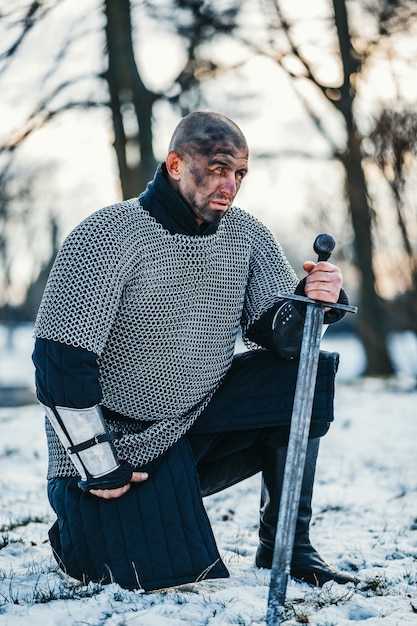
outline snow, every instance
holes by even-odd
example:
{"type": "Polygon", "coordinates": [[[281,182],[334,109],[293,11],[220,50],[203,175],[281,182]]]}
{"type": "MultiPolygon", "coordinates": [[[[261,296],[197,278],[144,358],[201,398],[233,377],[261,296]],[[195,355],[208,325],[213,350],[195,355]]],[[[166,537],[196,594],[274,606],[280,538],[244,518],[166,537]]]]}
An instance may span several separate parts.
{"type": "MultiPolygon", "coordinates": [[[[284,623],[288,626],[307,623],[317,626],[342,626],[366,621],[367,626],[404,626],[416,624],[417,600],[417,423],[415,373],[411,364],[416,353],[415,335],[393,337],[392,343],[400,373],[391,379],[356,378],[363,367],[363,352],[352,338],[334,336],[324,339],[323,348],[340,350],[342,361],[336,395],[336,420],[321,444],[314,494],[314,513],[311,530],[312,541],[326,561],[339,568],[355,572],[361,582],[356,588],[329,583],[321,590],[291,580],[288,586],[284,623]],[[401,358],[408,366],[401,369],[401,358]]],[[[205,500],[220,552],[230,572],[229,579],[202,582],[150,593],[129,592],[116,585],[81,585],[60,575],[51,554],[46,533],[54,518],[45,494],[46,448],[43,433],[43,415],[40,407],[34,403],[0,410],[0,625],[63,626],[85,625],[128,626],[224,626],[233,624],[261,626],[265,624],[270,572],[255,568],[260,478],[255,477],[205,500]]],[[[19,328],[8,344],[5,329],[0,327],[0,385],[32,385],[30,327],[19,328]]]]}

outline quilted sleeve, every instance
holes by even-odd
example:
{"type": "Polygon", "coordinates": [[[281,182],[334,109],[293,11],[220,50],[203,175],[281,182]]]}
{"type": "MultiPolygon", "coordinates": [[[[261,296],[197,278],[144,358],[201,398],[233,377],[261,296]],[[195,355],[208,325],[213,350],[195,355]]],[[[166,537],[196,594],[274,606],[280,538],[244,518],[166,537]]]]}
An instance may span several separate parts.
{"type": "Polygon", "coordinates": [[[101,387],[99,381],[99,373],[96,354],[79,347],[74,347],[47,339],[37,338],[32,358],[35,366],[35,380],[37,396],[40,402],[48,407],[61,406],[80,409],[93,406],[101,401],[101,387]]]}

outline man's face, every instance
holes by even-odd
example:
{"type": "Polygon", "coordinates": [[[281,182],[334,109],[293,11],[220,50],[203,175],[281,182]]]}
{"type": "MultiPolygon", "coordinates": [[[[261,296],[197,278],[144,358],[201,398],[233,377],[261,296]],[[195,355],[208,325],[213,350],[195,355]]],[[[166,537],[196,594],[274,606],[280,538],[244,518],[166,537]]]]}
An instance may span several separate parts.
{"type": "Polygon", "coordinates": [[[218,145],[209,155],[196,154],[192,156],[186,155],[181,160],[181,173],[176,185],[176,190],[188,204],[195,215],[198,223],[217,223],[228,212],[240,187],[242,181],[248,170],[248,149],[240,149],[226,143],[218,145]]]}

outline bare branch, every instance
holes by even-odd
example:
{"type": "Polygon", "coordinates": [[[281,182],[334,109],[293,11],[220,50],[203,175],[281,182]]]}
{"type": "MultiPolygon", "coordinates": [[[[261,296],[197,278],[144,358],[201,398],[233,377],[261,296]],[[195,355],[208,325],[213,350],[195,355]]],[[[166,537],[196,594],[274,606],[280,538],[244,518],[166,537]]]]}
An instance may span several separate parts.
{"type": "MultiPolygon", "coordinates": [[[[46,6],[44,2],[36,0],[30,4],[23,19],[19,20],[22,24],[22,29],[15,40],[9,48],[0,54],[0,61],[4,61],[6,60],[11,61],[15,58],[15,54],[22,44],[26,37],[33,27],[39,20],[44,18],[54,7],[54,5],[46,6]]],[[[4,72],[8,65],[6,62],[0,70],[0,75],[4,72]]]]}
{"type": "Polygon", "coordinates": [[[81,101],[75,101],[67,103],[55,109],[49,109],[43,106],[39,108],[29,116],[19,129],[11,133],[9,137],[0,148],[0,154],[5,153],[13,153],[25,139],[30,136],[33,132],[42,128],[45,124],[64,112],[75,109],[88,109],[104,107],[108,107],[108,102],[101,102],[86,100],[81,101]]]}
{"type": "MultiPolygon", "coordinates": [[[[276,11],[283,33],[286,37],[290,52],[296,57],[301,64],[305,72],[303,76],[313,83],[323,94],[328,99],[327,90],[327,86],[323,85],[316,77],[310,64],[293,38],[291,25],[284,16],[278,0],[273,0],[276,11]]],[[[288,71],[283,63],[286,55],[284,55],[281,60],[280,64],[287,72],[291,76],[295,78],[301,76],[288,71]]]]}

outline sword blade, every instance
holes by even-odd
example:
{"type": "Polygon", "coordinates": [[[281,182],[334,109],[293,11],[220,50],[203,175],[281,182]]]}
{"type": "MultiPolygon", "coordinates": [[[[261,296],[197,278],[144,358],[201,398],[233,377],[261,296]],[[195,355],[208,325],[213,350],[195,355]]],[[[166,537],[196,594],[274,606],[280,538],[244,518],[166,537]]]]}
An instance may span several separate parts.
{"type": "Polygon", "coordinates": [[[278,626],[282,622],[287,583],[289,577],[303,476],[314,395],[320,348],[321,335],[324,316],[324,307],[316,304],[307,305],[295,394],[294,399],[280,505],[277,525],[269,591],[267,617],[267,626],[278,626]]]}

